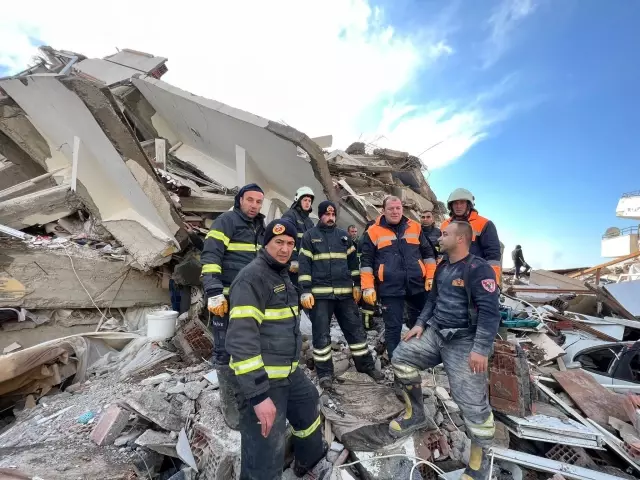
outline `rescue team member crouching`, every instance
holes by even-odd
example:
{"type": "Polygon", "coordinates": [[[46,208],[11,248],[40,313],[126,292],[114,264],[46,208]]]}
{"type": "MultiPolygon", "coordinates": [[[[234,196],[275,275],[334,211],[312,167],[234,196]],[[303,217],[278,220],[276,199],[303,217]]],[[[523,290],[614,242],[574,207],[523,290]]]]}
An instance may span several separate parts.
{"type": "Polygon", "coordinates": [[[421,225],[403,215],[403,206],[400,199],[390,195],[383,200],[383,213],[362,237],[362,254],[360,258],[363,299],[370,305],[375,305],[377,297],[374,283],[377,282],[377,287],[381,300],[387,352],[390,359],[399,343],[403,324],[405,302],[409,315],[407,327],[412,328],[426,300],[426,290],[430,290],[436,265],[434,252],[421,230],[421,225]]]}
{"type": "Polygon", "coordinates": [[[318,207],[319,223],[303,236],[299,259],[300,268],[299,284],[302,291],[301,302],[303,308],[310,310],[310,318],[312,325],[313,347],[313,355],[320,386],[326,389],[331,387],[334,371],[333,367],[330,328],[331,321],[334,313],[348,343],[357,371],[366,373],[376,380],[384,380],[384,375],[375,369],[374,359],[368,349],[366,333],[360,320],[357,304],[361,297],[359,264],[356,247],[346,231],[336,227],[336,207],[331,201],[323,201],[318,207]]]}
{"type": "Polygon", "coordinates": [[[298,258],[301,241],[305,232],[311,229],[314,225],[309,216],[312,211],[312,205],[314,198],[314,193],[311,188],[304,186],[297,190],[294,198],[294,202],[289,210],[283,214],[282,218],[290,220],[297,228],[296,247],[292,253],[290,262],[289,275],[292,282],[297,288],[298,285],[298,275],[299,265],[298,258]]]}
{"type": "Polygon", "coordinates": [[[500,323],[499,304],[499,295],[494,272],[487,262],[469,252],[473,234],[471,226],[465,222],[452,222],[444,230],[439,242],[441,250],[448,255],[437,268],[433,287],[416,325],[405,336],[404,340],[395,351],[392,362],[396,385],[401,388],[406,405],[406,413],[390,423],[389,432],[394,437],[405,436],[427,424],[423,407],[420,371],[443,363],[450,383],[452,397],[460,408],[472,443],[469,465],[460,479],[465,480],[484,480],[489,478],[489,461],[485,448],[490,446],[495,432],[494,420],[488,397],[487,380],[488,360],[500,323]]]}
{"type": "Polygon", "coordinates": [[[260,212],[264,197],[262,189],[257,184],[249,184],[241,188],[236,196],[233,210],[224,213],[217,217],[205,240],[201,256],[202,270],[202,281],[207,299],[208,310],[212,313],[211,320],[214,342],[213,362],[217,369],[221,396],[221,408],[225,421],[230,428],[238,430],[239,416],[235,399],[236,382],[235,377],[229,367],[229,356],[225,349],[225,338],[229,321],[228,304],[229,287],[239,271],[256,257],[257,250],[261,246],[264,234],[264,216],[260,212]]]}
{"type": "Polygon", "coordinates": [[[231,356],[230,365],[235,372],[240,388],[241,480],[278,480],[282,477],[284,455],[286,420],[291,424],[295,457],[294,472],[300,476],[313,469],[316,478],[325,478],[316,471],[326,463],[320,425],[318,393],[315,387],[298,367],[302,341],[299,325],[298,294],[287,273],[289,260],[295,245],[297,230],[286,218],[269,222],[264,239],[264,248],[259,251],[256,259],[239,273],[231,287],[229,327],[226,346],[231,356]]]}
{"type": "Polygon", "coordinates": [[[487,261],[494,271],[496,276],[497,283],[500,287],[502,274],[501,261],[502,255],[501,250],[501,246],[496,227],[493,222],[484,217],[480,216],[475,208],[475,198],[470,191],[462,188],[458,188],[451,193],[447,203],[449,210],[450,218],[444,221],[441,226],[442,231],[453,221],[465,221],[471,224],[473,233],[472,243],[470,249],[470,253],[487,261]]]}

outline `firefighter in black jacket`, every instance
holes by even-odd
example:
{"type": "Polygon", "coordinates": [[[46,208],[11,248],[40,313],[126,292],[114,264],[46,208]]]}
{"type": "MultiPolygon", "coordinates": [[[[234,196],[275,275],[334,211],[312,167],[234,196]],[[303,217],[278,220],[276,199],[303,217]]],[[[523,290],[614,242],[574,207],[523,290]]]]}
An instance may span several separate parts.
{"type": "Polygon", "coordinates": [[[260,212],[264,197],[262,189],[257,184],[250,184],[241,188],[236,196],[233,210],[222,214],[215,221],[206,238],[201,258],[202,268],[202,280],[207,300],[208,311],[212,314],[211,319],[214,341],[213,361],[217,369],[221,395],[221,407],[225,421],[230,428],[237,429],[239,420],[235,396],[236,385],[234,377],[228,366],[229,356],[225,349],[225,337],[229,321],[228,304],[229,287],[240,270],[254,259],[264,237],[264,216],[260,212]]]}
{"type": "Polygon", "coordinates": [[[226,347],[231,356],[231,366],[235,372],[240,388],[241,473],[240,480],[278,480],[282,477],[287,419],[293,429],[294,471],[299,477],[310,471],[316,479],[326,478],[330,466],[324,457],[325,451],[321,434],[318,395],[316,388],[298,367],[302,341],[299,324],[298,295],[287,273],[289,260],[296,242],[296,227],[284,218],[268,223],[264,239],[264,248],[259,251],[257,258],[241,271],[232,284],[230,301],[231,307],[226,347]]]}
{"type": "Polygon", "coordinates": [[[336,228],[336,206],[327,200],[319,205],[318,211],[319,219],[318,225],[309,231],[303,236],[299,259],[300,265],[299,285],[302,291],[301,304],[306,309],[310,309],[310,318],[312,325],[313,347],[313,356],[321,388],[331,388],[333,372],[330,326],[334,313],[348,343],[357,370],[366,373],[376,380],[384,378],[381,372],[377,371],[366,341],[367,337],[360,319],[357,304],[361,297],[359,264],[355,245],[344,230],[336,228]]]}
{"type": "Polygon", "coordinates": [[[312,205],[314,198],[314,193],[311,188],[304,186],[297,190],[294,198],[294,202],[289,210],[281,218],[290,220],[297,228],[296,247],[293,251],[290,262],[289,276],[296,287],[298,284],[298,275],[299,265],[298,258],[301,241],[305,232],[314,227],[313,221],[309,217],[312,210],[312,205]]]}

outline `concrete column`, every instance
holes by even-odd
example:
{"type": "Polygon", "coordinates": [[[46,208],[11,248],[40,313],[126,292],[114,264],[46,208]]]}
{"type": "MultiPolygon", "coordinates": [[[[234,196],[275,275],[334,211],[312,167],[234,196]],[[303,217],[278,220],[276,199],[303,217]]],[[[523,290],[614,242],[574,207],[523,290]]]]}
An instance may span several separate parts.
{"type": "Polygon", "coordinates": [[[236,158],[237,184],[239,188],[246,184],[246,150],[242,147],[236,144],[235,148],[236,158]]]}

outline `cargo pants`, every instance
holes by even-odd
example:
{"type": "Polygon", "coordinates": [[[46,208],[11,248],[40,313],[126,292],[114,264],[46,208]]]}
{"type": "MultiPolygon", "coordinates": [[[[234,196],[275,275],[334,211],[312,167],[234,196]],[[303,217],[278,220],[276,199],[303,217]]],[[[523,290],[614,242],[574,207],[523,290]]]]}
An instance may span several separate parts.
{"type": "Polygon", "coordinates": [[[359,313],[357,305],[351,297],[341,299],[316,299],[315,305],[309,312],[312,325],[313,347],[313,356],[317,373],[319,379],[333,376],[334,370],[332,358],[330,327],[331,321],[334,314],[349,346],[357,371],[365,373],[375,370],[375,364],[372,356],[368,349],[367,338],[359,313]]]}
{"type": "Polygon", "coordinates": [[[472,373],[469,364],[469,356],[473,347],[475,334],[467,330],[457,332],[450,340],[445,340],[436,327],[429,325],[420,337],[401,342],[395,351],[392,361],[396,381],[408,385],[421,383],[420,371],[443,363],[449,381],[452,397],[460,409],[467,428],[467,432],[472,442],[484,446],[490,446],[494,436],[495,428],[492,410],[489,402],[487,373],[472,373]]]}
{"type": "Polygon", "coordinates": [[[394,351],[400,342],[402,329],[404,322],[405,305],[408,313],[407,327],[412,328],[415,324],[426,302],[427,294],[426,290],[413,295],[388,297],[381,297],[381,306],[383,319],[385,327],[385,337],[387,352],[390,359],[392,358],[394,351]]]}
{"type": "Polygon", "coordinates": [[[240,480],[281,480],[284,465],[286,425],[288,419],[292,429],[294,455],[298,465],[311,469],[324,455],[324,450],[319,409],[319,396],[315,387],[298,367],[287,379],[278,380],[268,393],[276,408],[276,417],[270,433],[266,438],[262,436],[260,424],[253,407],[245,398],[239,404],[240,418],[241,446],[241,467],[240,480]]]}

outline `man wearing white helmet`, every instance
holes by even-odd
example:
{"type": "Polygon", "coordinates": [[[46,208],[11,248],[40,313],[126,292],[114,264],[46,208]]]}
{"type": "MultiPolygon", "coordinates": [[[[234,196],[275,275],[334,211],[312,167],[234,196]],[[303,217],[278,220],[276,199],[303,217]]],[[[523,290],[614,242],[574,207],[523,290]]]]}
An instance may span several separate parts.
{"type": "Polygon", "coordinates": [[[486,218],[479,215],[475,207],[475,198],[469,190],[462,188],[458,188],[451,193],[448,199],[447,203],[449,210],[450,218],[444,221],[440,228],[444,231],[451,221],[465,221],[471,224],[473,232],[472,243],[470,249],[470,253],[487,261],[494,271],[498,285],[501,285],[501,276],[502,272],[501,263],[501,246],[497,231],[494,223],[486,218]]]}
{"type": "Polygon", "coordinates": [[[292,254],[290,262],[289,275],[294,285],[298,288],[298,272],[299,266],[298,259],[298,255],[302,238],[305,232],[314,227],[314,223],[309,217],[312,210],[312,205],[314,198],[314,192],[310,187],[304,186],[298,189],[294,198],[294,202],[291,207],[282,217],[289,220],[296,226],[297,230],[296,247],[292,254]]]}

